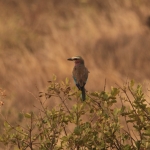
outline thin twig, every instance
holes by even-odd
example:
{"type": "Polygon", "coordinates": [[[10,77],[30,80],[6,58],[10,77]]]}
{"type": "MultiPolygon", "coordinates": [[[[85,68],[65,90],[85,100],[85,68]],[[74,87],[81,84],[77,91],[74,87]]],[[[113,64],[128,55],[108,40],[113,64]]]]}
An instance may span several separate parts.
{"type": "Polygon", "coordinates": [[[106,77],[105,79],[104,88],[104,93],[106,89],[106,77]]]}
{"type": "Polygon", "coordinates": [[[31,119],[30,123],[29,136],[29,146],[31,149],[32,150],[33,150],[32,135],[33,125],[33,114],[31,112],[31,119]]]}
{"type": "MultiPolygon", "coordinates": [[[[127,98],[133,109],[136,114],[136,111],[135,111],[133,106],[126,92],[126,90],[125,90],[118,85],[118,86],[125,94],[127,98]]],[[[131,138],[131,135],[129,127],[127,121],[126,114],[125,117],[124,116],[126,124],[128,132],[128,133],[130,136],[131,138]]],[[[124,106],[125,107],[123,103],[122,98],[121,100],[122,108],[124,106]]],[[[132,140],[131,139],[132,147],[134,145],[132,140]]]]}

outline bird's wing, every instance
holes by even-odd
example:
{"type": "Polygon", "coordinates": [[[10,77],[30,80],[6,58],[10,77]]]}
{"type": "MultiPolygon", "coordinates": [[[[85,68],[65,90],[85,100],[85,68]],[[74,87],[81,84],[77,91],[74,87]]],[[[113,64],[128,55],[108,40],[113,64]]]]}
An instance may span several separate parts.
{"type": "Polygon", "coordinates": [[[88,77],[88,73],[89,73],[86,67],[82,65],[81,65],[77,67],[75,66],[72,73],[73,73],[73,78],[75,82],[75,83],[80,85],[80,87],[83,87],[86,83],[88,77]]]}

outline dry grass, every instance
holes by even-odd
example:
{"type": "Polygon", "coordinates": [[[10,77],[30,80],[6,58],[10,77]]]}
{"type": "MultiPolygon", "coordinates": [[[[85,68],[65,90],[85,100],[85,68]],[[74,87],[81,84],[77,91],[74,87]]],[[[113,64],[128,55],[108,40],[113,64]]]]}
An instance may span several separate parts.
{"type": "Polygon", "coordinates": [[[7,109],[13,114],[15,109],[22,110],[30,110],[36,102],[32,96],[27,91],[37,94],[38,90],[43,90],[46,86],[48,80],[51,80],[53,74],[57,74],[59,81],[67,77],[71,78],[71,73],[73,64],[65,60],[69,57],[75,55],[82,55],[85,59],[86,65],[90,72],[89,80],[86,87],[89,90],[103,90],[105,77],[107,81],[107,90],[112,85],[117,83],[122,85],[123,81],[127,78],[133,78],[141,82],[145,81],[149,82],[150,68],[149,70],[150,54],[150,47],[149,43],[150,39],[150,27],[147,21],[150,14],[150,4],[149,0],[141,0],[127,1],[125,0],[112,2],[111,0],[104,1],[100,0],[91,1],[89,0],[67,0],[63,1],[53,0],[49,1],[43,0],[29,0],[17,2],[17,0],[7,1],[1,1],[0,2],[0,40],[0,65],[1,69],[0,78],[0,86],[6,90],[9,97],[5,104],[4,113],[7,109]]]}

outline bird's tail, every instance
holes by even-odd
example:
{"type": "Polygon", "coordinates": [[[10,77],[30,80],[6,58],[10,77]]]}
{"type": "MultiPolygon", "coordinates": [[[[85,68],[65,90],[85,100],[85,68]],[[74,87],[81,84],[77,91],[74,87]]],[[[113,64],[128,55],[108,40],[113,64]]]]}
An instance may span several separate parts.
{"type": "Polygon", "coordinates": [[[86,100],[85,89],[84,87],[81,88],[82,96],[82,100],[85,101],[86,100]]]}

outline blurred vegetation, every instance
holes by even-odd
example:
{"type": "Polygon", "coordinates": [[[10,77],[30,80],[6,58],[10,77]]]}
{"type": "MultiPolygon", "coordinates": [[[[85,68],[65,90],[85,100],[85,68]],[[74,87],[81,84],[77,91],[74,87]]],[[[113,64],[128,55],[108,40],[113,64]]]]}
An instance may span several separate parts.
{"type": "Polygon", "coordinates": [[[128,82],[122,87],[112,87],[110,92],[105,91],[87,92],[87,100],[84,102],[82,101],[80,96],[81,92],[78,91],[77,88],[71,88],[69,81],[67,78],[64,82],[58,83],[55,76],[54,76],[52,81],[49,82],[49,86],[47,92],[39,92],[39,97],[35,97],[40,104],[41,108],[35,108],[38,109],[38,114],[33,111],[29,113],[23,113],[22,115],[25,122],[23,125],[19,123],[13,125],[9,123],[9,120],[4,120],[4,131],[0,137],[0,141],[6,149],[27,149],[34,150],[32,149],[47,150],[63,150],[70,149],[83,150],[81,149],[90,150],[106,150],[110,149],[119,150],[135,150],[150,149],[150,104],[145,98],[141,85],[135,85],[134,81],[128,82]],[[56,96],[61,102],[57,105],[51,109],[44,103],[47,101],[53,101],[56,96]],[[68,101],[74,101],[74,104],[72,106],[68,106],[68,101]],[[116,107],[117,105],[117,101],[121,102],[121,107],[116,107]],[[44,99],[40,98],[44,97],[44,99]]]}

